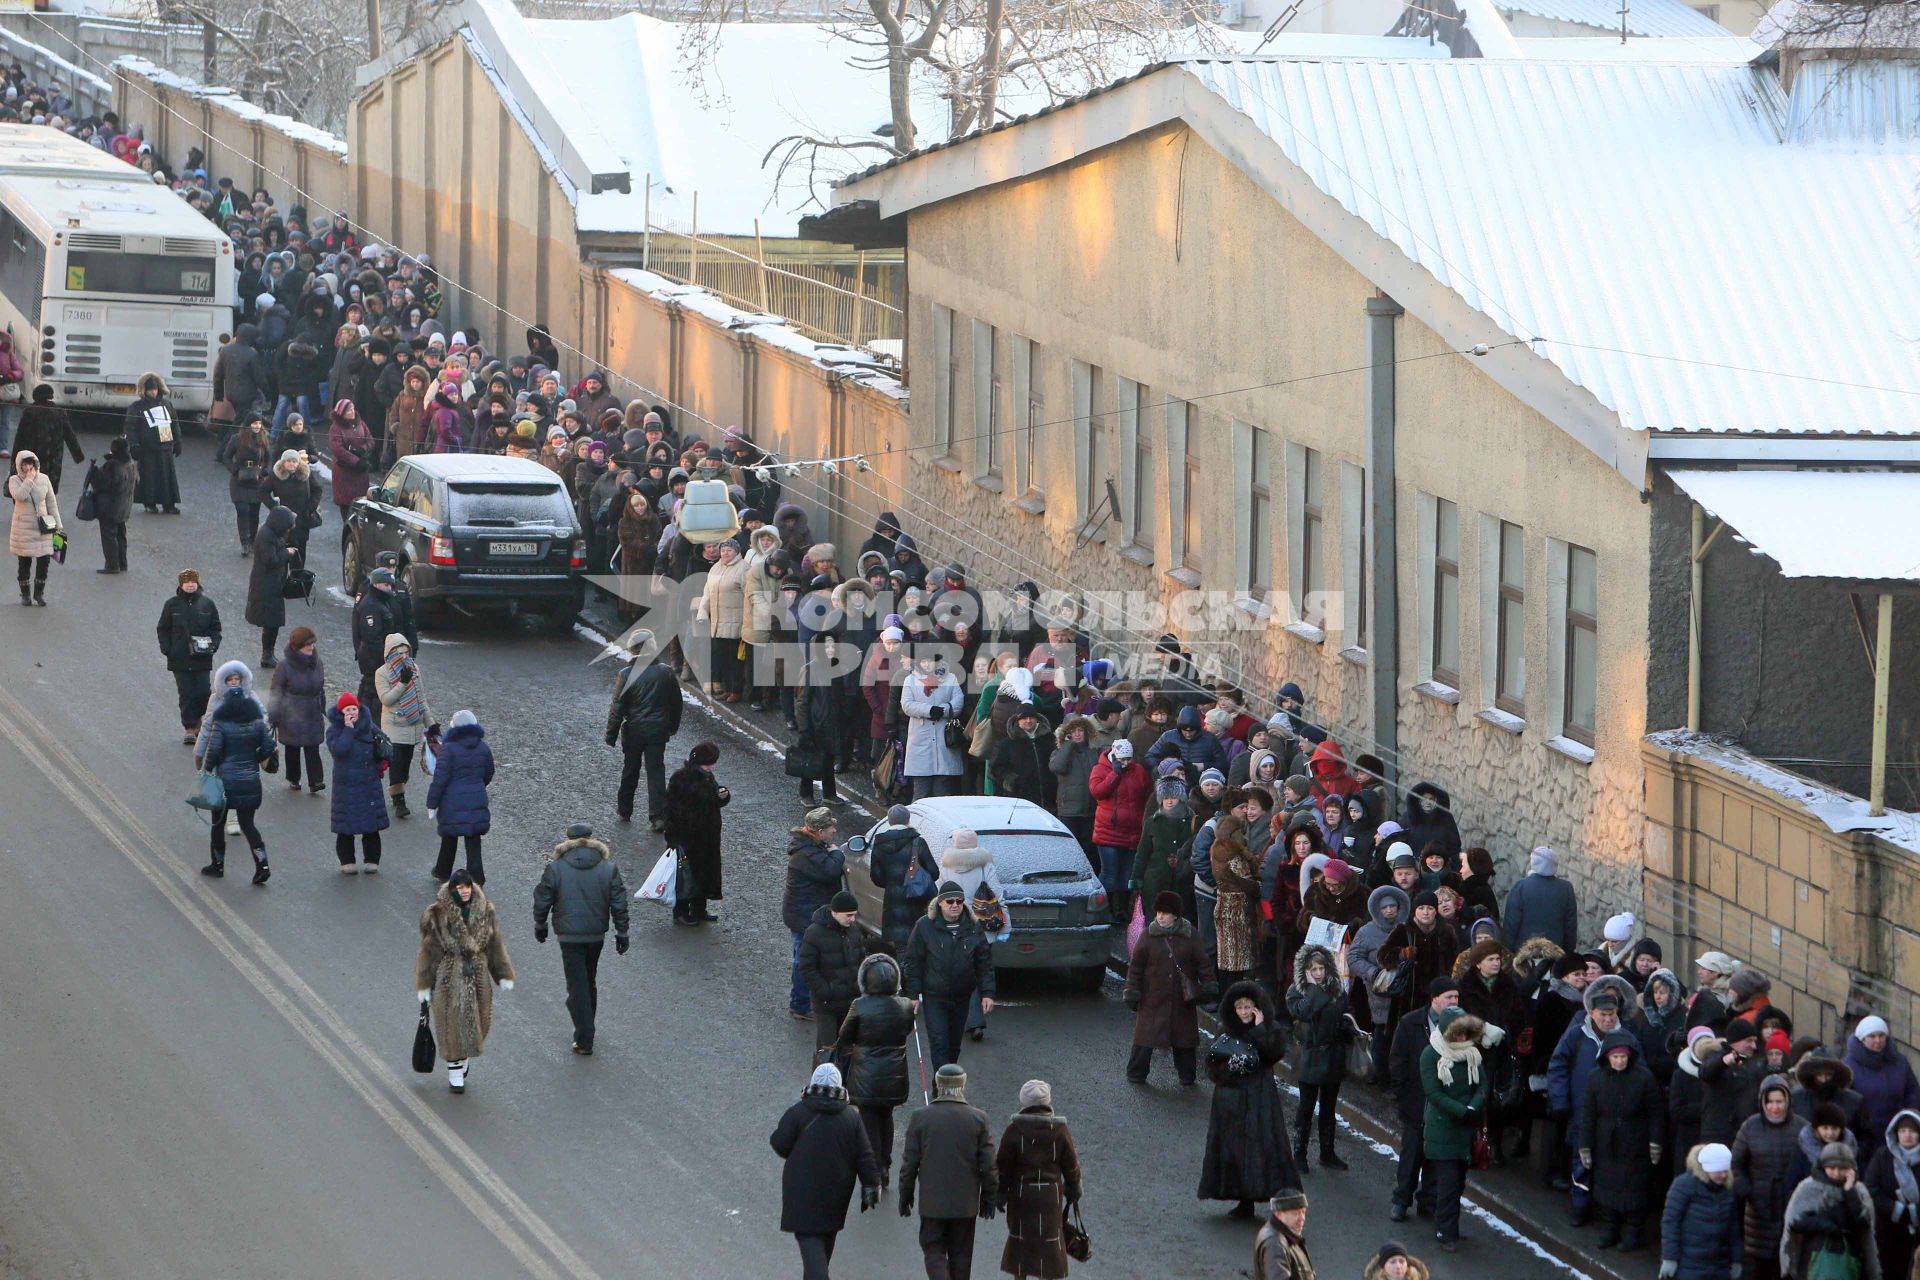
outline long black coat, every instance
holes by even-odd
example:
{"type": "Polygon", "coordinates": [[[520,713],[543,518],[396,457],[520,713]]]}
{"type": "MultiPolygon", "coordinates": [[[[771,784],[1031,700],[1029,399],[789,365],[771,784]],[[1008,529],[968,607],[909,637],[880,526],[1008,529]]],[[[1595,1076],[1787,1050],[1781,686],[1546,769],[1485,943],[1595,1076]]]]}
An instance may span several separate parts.
{"type": "Polygon", "coordinates": [[[297,558],[288,545],[294,516],[284,508],[276,508],[262,525],[255,537],[244,621],[263,628],[278,628],[285,626],[286,614],[283,590],[289,569],[297,558]]]}
{"type": "Polygon", "coordinates": [[[311,657],[288,649],[272,673],[268,707],[269,721],[281,745],[291,747],[317,747],[324,741],[326,732],[325,672],[323,663],[317,651],[311,657]]]}
{"type": "Polygon", "coordinates": [[[688,895],[699,899],[722,899],[721,832],[721,810],[730,800],[708,770],[688,762],[675,771],[667,783],[664,836],[669,845],[679,848],[688,880],[688,895]]]}
{"type": "Polygon", "coordinates": [[[911,1001],[897,995],[900,981],[897,963],[889,955],[875,954],[861,961],[856,982],[863,994],[854,1000],[840,1028],[834,1056],[844,1060],[842,1070],[851,1101],[858,1106],[898,1107],[906,1102],[909,1092],[906,1043],[914,1035],[915,1013],[911,1001]]]}
{"type": "Polygon", "coordinates": [[[1210,1200],[1266,1200],[1284,1188],[1300,1187],[1282,1101],[1272,1070],[1284,1053],[1284,1034],[1276,1024],[1272,1003],[1257,983],[1239,982],[1230,987],[1221,1000],[1219,1018],[1221,1034],[1208,1048],[1206,1069],[1215,1086],[1197,1196],[1210,1200]],[[1244,1024],[1233,1008],[1240,997],[1252,998],[1262,1013],[1261,1025],[1244,1024]],[[1228,1052],[1237,1046],[1252,1052],[1228,1052]]]}
{"type": "Polygon", "coordinates": [[[1602,1043],[1601,1060],[1587,1077],[1585,1103],[1581,1111],[1580,1147],[1591,1151],[1590,1187],[1594,1201],[1607,1210],[1635,1214],[1653,1207],[1654,1173],[1649,1147],[1665,1144],[1667,1123],[1665,1100],[1650,1070],[1641,1062],[1638,1046],[1632,1036],[1616,1031],[1602,1043]],[[1633,1054],[1626,1071],[1613,1071],[1605,1056],[1616,1047],[1629,1049],[1633,1054]]]}
{"type": "Polygon", "coordinates": [[[883,890],[882,937],[898,951],[906,945],[914,926],[924,913],[931,896],[909,898],[903,887],[911,865],[917,861],[937,885],[941,871],[923,837],[911,827],[886,829],[873,837],[868,859],[869,877],[875,885],[883,890]]]}
{"type": "Polygon", "coordinates": [[[1010,726],[1010,734],[995,751],[992,759],[991,774],[994,795],[1028,800],[1043,807],[1047,806],[1047,790],[1052,777],[1049,767],[1049,752],[1044,742],[1038,737],[1030,738],[1022,735],[1017,726],[1010,726]]]}
{"type": "Polygon", "coordinates": [[[171,672],[210,671],[221,639],[221,624],[217,607],[202,588],[190,594],[179,590],[164,605],[156,628],[158,644],[171,672]],[[213,644],[206,654],[194,654],[191,640],[195,635],[211,637],[213,644]]]}
{"type": "Polygon", "coordinates": [[[1733,1187],[1743,1206],[1742,1227],[1746,1254],[1761,1258],[1771,1257],[1778,1247],[1787,1206],[1795,1186],[1791,1175],[1799,1150],[1799,1133],[1806,1123],[1790,1111],[1781,1125],[1769,1124],[1764,1113],[1757,1113],[1743,1122],[1733,1145],[1733,1187]]]}
{"type": "Polygon", "coordinates": [[[23,409],[12,446],[14,453],[33,452],[39,460],[42,471],[58,490],[64,461],[62,455],[63,451],[77,463],[83,461],[85,456],[75,434],[68,413],[53,405],[32,404],[23,409]]]}
{"type": "Polygon", "coordinates": [[[139,469],[137,500],[144,505],[177,506],[180,500],[180,488],[174,463],[182,448],[180,421],[170,403],[164,397],[142,396],[125,411],[124,431],[139,469]],[[172,441],[162,441],[157,431],[148,424],[145,414],[149,408],[164,406],[172,417],[172,441]]]}
{"type": "Polygon", "coordinates": [[[866,1187],[879,1188],[879,1169],[858,1115],[848,1103],[844,1091],[808,1088],[800,1100],[786,1111],[769,1140],[774,1151],[786,1161],[782,1178],[782,1209],[780,1231],[793,1234],[831,1235],[844,1228],[849,1201],[856,1179],[866,1187]]]}

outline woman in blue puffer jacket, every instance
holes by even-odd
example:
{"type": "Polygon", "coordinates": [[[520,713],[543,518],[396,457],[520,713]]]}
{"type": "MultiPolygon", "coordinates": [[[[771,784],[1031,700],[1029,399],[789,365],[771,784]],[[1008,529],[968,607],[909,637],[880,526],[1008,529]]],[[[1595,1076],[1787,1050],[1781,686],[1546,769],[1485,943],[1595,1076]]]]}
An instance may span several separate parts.
{"type": "Polygon", "coordinates": [[[482,855],[482,837],[491,829],[487,789],[494,776],[494,760],[483,729],[470,709],[455,712],[439,749],[427,800],[428,809],[435,813],[441,846],[432,876],[443,883],[452,876],[456,844],[464,841],[467,871],[476,885],[485,885],[482,855]]]}
{"type": "Polygon", "coordinates": [[[275,758],[277,749],[263,709],[251,694],[251,675],[242,664],[229,664],[240,668],[237,672],[222,671],[222,681],[202,733],[199,759],[203,771],[217,774],[225,791],[226,806],[211,812],[210,862],[201,873],[211,877],[224,876],[226,817],[231,810],[248,843],[257,868],[252,883],[263,886],[270,876],[263,839],[255,824],[255,814],[262,801],[261,765],[275,758]]]}
{"type": "Polygon", "coordinates": [[[335,706],[327,711],[326,744],[336,766],[330,809],[330,824],[342,875],[378,874],[382,850],[380,832],[391,825],[381,783],[382,763],[376,758],[374,717],[361,704],[352,691],[342,693],[335,706]],[[357,866],[354,857],[354,836],[361,837],[363,865],[357,866]]]}
{"type": "Polygon", "coordinates": [[[1673,1180],[1666,1198],[1662,1220],[1660,1277],[1664,1280],[1724,1280],[1741,1261],[1741,1213],[1731,1185],[1732,1154],[1725,1144],[1698,1145],[1686,1154],[1684,1171],[1673,1180]]]}

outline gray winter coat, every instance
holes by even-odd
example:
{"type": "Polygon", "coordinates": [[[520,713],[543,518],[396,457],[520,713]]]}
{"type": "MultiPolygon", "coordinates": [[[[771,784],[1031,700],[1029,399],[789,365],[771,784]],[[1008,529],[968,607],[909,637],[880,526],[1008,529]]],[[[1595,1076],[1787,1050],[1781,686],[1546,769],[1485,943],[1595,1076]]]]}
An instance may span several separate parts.
{"type": "MultiPolygon", "coordinates": [[[[1780,1125],[1769,1124],[1763,1111],[1748,1117],[1741,1125],[1732,1150],[1733,1189],[1744,1207],[1742,1225],[1745,1253],[1751,1258],[1770,1258],[1778,1247],[1788,1200],[1794,1189],[1789,1176],[1799,1152],[1799,1135],[1806,1122],[1790,1111],[1780,1125]]],[[[1762,1096],[1774,1087],[1790,1095],[1790,1084],[1785,1076],[1768,1076],[1759,1089],[1762,1096]]]]}
{"type": "Polygon", "coordinates": [[[1088,781],[1100,751],[1092,742],[1093,726],[1091,721],[1080,717],[1071,717],[1063,724],[1057,734],[1059,744],[1051,754],[1049,768],[1057,776],[1055,814],[1060,817],[1091,817],[1094,813],[1094,803],[1088,789],[1088,781]],[[1066,741],[1067,732],[1078,724],[1088,732],[1088,741],[1078,744],[1066,741]]]}
{"type": "Polygon", "coordinates": [[[617,936],[626,937],[629,925],[627,894],[620,871],[612,861],[608,846],[592,837],[565,840],[557,846],[534,892],[534,916],[536,932],[544,932],[551,913],[554,931],[560,942],[602,942],[611,922],[617,936]]]}
{"type": "Polygon", "coordinates": [[[1578,951],[1578,912],[1574,890],[1567,882],[1554,876],[1535,873],[1516,881],[1510,890],[1502,920],[1503,939],[1511,951],[1532,938],[1543,937],[1561,947],[1568,955],[1578,951]]]}
{"type": "Polygon", "coordinates": [[[1367,902],[1369,919],[1354,935],[1349,948],[1348,963],[1352,980],[1366,988],[1370,1012],[1376,1027],[1385,1027],[1391,1014],[1392,998],[1373,993],[1371,983],[1381,967],[1376,954],[1397,925],[1408,920],[1411,914],[1410,901],[1404,891],[1393,885],[1385,885],[1373,890],[1367,902]],[[1392,921],[1384,920],[1379,905],[1390,899],[1398,902],[1398,912],[1392,921]]]}
{"type": "Polygon", "coordinates": [[[992,1196],[996,1181],[994,1144],[986,1114],[959,1097],[943,1095],[914,1113],[905,1136],[900,1173],[900,1203],[907,1204],[917,1198],[920,1215],[925,1218],[973,1219],[983,1194],[992,1196]]]}

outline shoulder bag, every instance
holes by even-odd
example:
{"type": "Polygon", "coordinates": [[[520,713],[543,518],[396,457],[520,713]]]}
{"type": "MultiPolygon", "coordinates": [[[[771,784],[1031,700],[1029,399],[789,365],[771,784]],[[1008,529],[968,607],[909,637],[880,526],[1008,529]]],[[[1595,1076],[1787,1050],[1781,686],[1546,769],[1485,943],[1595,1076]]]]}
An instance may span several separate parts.
{"type": "Polygon", "coordinates": [[[210,812],[226,808],[226,800],[223,783],[216,770],[200,773],[196,790],[187,797],[187,803],[192,807],[210,812]]]}
{"type": "Polygon", "coordinates": [[[1375,1065],[1373,1055],[1374,1033],[1361,1029],[1352,1014],[1345,1014],[1347,1036],[1345,1050],[1346,1077],[1364,1084],[1374,1083],[1375,1075],[1375,1065]]]}
{"type": "Polygon", "coordinates": [[[1064,1250],[1073,1261],[1086,1262],[1092,1257],[1090,1239],[1085,1229],[1078,1203],[1074,1202],[1068,1209],[1067,1215],[1063,1215],[1062,1232],[1064,1250]]]}
{"type": "Polygon", "coordinates": [[[1179,964],[1169,940],[1163,936],[1162,941],[1166,949],[1171,964],[1178,979],[1182,1003],[1188,1007],[1199,1003],[1200,993],[1197,983],[1179,964]]]}

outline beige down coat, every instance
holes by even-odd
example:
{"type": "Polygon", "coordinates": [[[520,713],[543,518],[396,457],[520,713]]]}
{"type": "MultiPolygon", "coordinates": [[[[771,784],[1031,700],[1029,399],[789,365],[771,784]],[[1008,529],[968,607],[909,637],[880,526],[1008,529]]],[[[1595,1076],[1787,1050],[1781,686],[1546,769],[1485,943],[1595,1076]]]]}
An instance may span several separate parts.
{"type": "MultiPolygon", "coordinates": [[[[9,532],[9,551],[13,556],[36,557],[52,555],[52,533],[40,531],[39,521],[43,516],[59,528],[61,523],[56,496],[50,480],[43,472],[37,470],[31,480],[19,474],[7,477],[7,492],[13,503],[9,532]]],[[[16,468],[22,461],[37,461],[31,452],[24,451],[15,458],[16,468]]]]}
{"type": "Polygon", "coordinates": [[[416,961],[415,990],[431,990],[430,1013],[439,1052],[444,1061],[455,1062],[481,1055],[491,1024],[493,983],[514,980],[515,973],[497,925],[495,909],[482,890],[476,887],[464,919],[451,885],[442,885],[435,899],[424,911],[420,921],[421,943],[416,961]]]}
{"type": "Polygon", "coordinates": [[[745,559],[737,557],[730,566],[716,560],[708,569],[699,611],[701,618],[707,622],[711,636],[716,639],[737,639],[741,637],[746,608],[744,592],[749,567],[745,559]]]}

